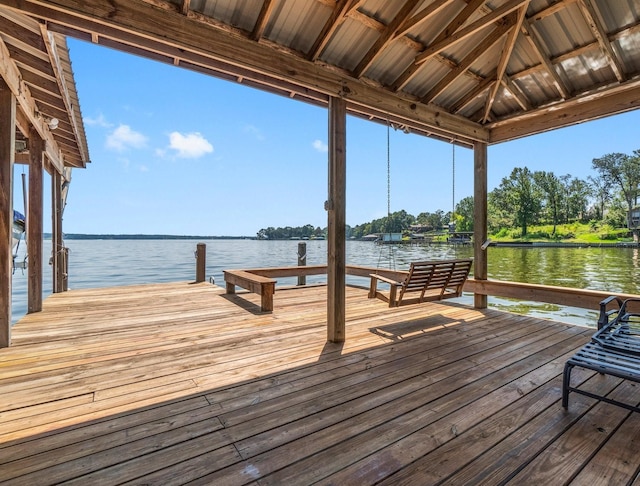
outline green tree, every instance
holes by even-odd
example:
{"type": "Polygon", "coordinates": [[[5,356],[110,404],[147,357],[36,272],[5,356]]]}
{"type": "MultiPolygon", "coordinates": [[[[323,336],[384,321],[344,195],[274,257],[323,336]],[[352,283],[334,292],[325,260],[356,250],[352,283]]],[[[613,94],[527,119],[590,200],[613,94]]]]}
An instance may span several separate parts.
{"type": "Polygon", "coordinates": [[[540,171],[533,172],[533,179],[544,195],[545,208],[551,221],[553,226],[552,235],[555,235],[557,225],[559,222],[563,192],[563,185],[560,179],[552,172],[540,171]]]}
{"type": "Polygon", "coordinates": [[[601,176],[619,187],[625,202],[627,211],[626,222],[628,228],[632,228],[631,214],[633,207],[637,204],[637,200],[639,195],[640,175],[640,150],[635,150],[633,156],[620,153],[611,153],[592,160],[593,167],[601,176]]]}
{"type": "Polygon", "coordinates": [[[600,175],[594,177],[590,176],[588,178],[588,182],[591,189],[590,194],[594,199],[597,211],[596,218],[602,221],[604,220],[605,211],[607,203],[612,200],[612,196],[611,191],[612,185],[611,181],[600,175]]]}
{"type": "Polygon", "coordinates": [[[569,218],[573,221],[586,221],[589,198],[591,190],[587,182],[578,178],[572,178],[569,185],[569,189],[567,193],[567,205],[569,218]]]}
{"type": "Polygon", "coordinates": [[[468,232],[474,230],[474,200],[472,196],[468,196],[459,201],[455,208],[456,220],[456,230],[468,232]]]}
{"type": "Polygon", "coordinates": [[[513,227],[521,227],[521,234],[523,237],[527,235],[528,226],[535,223],[541,209],[541,197],[539,190],[535,184],[531,171],[526,168],[514,168],[512,172],[508,178],[503,178],[500,186],[493,191],[494,204],[501,210],[508,214],[513,215],[513,227]]]}

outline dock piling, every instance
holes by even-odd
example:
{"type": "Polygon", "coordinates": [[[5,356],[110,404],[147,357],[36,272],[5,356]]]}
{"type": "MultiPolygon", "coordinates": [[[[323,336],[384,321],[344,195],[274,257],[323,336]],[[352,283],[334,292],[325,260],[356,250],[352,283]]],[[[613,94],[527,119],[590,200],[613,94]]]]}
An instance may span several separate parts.
{"type": "MultiPolygon", "coordinates": [[[[298,266],[306,266],[307,253],[306,244],[305,242],[299,242],[298,245],[298,254],[297,252],[298,260],[298,266]]],[[[306,285],[306,276],[300,275],[298,278],[298,286],[306,285]]]]}
{"type": "Polygon", "coordinates": [[[196,251],[196,283],[205,282],[206,264],[206,244],[202,243],[198,243],[196,251]]]}

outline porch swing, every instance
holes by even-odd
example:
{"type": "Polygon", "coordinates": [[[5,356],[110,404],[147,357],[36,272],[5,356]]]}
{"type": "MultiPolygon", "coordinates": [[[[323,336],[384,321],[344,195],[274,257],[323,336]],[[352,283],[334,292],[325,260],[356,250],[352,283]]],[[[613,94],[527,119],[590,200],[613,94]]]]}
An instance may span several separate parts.
{"type": "MultiPolygon", "coordinates": [[[[402,304],[416,303],[458,297],[462,294],[463,287],[469,275],[472,263],[472,258],[461,259],[411,262],[409,270],[401,280],[395,280],[379,274],[382,251],[381,246],[376,272],[370,275],[370,281],[369,298],[377,298],[389,303],[389,307],[396,307],[402,304]],[[390,285],[388,294],[378,290],[378,281],[390,285]],[[407,298],[407,294],[420,295],[411,299],[407,298]]],[[[391,216],[390,203],[391,188],[390,179],[390,123],[387,119],[387,229],[389,230],[389,220],[391,216]]],[[[393,270],[395,270],[395,255],[389,231],[389,239],[387,246],[389,250],[389,265],[393,264],[393,270]]],[[[453,164],[455,164],[455,146],[453,156],[453,164]]],[[[454,215],[452,211],[452,220],[454,215]]]]}

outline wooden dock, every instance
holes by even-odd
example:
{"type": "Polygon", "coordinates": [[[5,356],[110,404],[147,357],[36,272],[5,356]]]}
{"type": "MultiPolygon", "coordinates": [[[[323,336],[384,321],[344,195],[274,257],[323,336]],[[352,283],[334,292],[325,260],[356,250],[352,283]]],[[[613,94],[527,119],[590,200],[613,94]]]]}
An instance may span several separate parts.
{"type": "MultiPolygon", "coordinates": [[[[568,413],[561,406],[561,373],[566,359],[587,340],[594,330],[491,310],[477,310],[452,300],[389,308],[385,302],[367,299],[367,290],[347,287],[347,340],[343,345],[326,343],[326,286],[276,291],[274,312],[261,314],[259,294],[224,295],[224,289],[210,284],[174,283],[65,292],[45,299],[43,312],[26,316],[13,329],[13,347],[0,350],[0,483],[25,485],[68,484],[94,485],[129,484],[301,485],[431,484],[629,484],[636,481],[640,465],[640,415],[573,394],[568,413]]],[[[576,369],[573,379],[585,381],[585,386],[640,402],[640,386],[576,369]]]]}

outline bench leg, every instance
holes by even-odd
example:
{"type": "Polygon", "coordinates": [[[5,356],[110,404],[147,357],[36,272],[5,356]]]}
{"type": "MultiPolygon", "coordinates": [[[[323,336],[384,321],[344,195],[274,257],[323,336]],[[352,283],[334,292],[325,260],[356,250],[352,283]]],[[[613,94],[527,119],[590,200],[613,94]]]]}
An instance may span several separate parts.
{"type": "Polygon", "coordinates": [[[226,294],[235,294],[235,284],[234,284],[227,282],[226,283],[226,294]]]}
{"type": "Polygon", "coordinates": [[[275,284],[269,285],[261,285],[261,311],[265,312],[269,312],[273,311],[273,298],[275,290],[275,284]]]}
{"type": "Polygon", "coordinates": [[[377,279],[371,277],[370,282],[370,286],[368,296],[369,300],[370,299],[376,298],[377,286],[377,279]]]}
{"type": "Polygon", "coordinates": [[[394,307],[399,305],[399,304],[396,300],[397,290],[397,286],[395,285],[391,285],[390,287],[389,302],[389,307],[394,307]]]}

